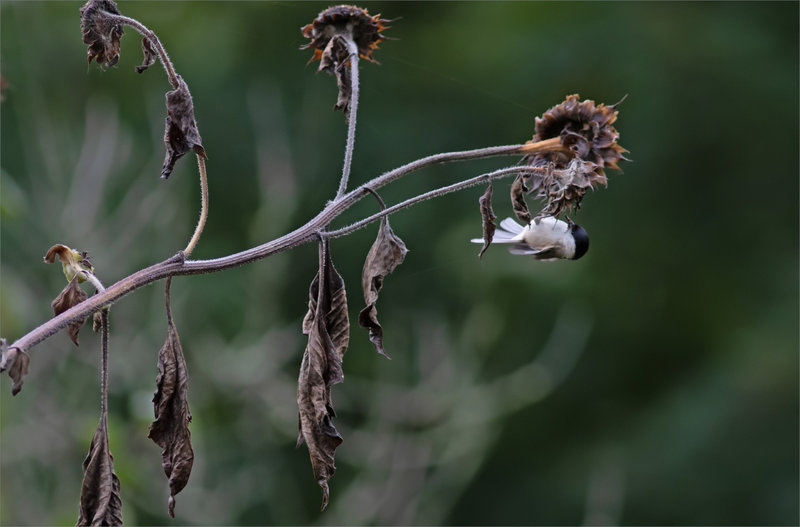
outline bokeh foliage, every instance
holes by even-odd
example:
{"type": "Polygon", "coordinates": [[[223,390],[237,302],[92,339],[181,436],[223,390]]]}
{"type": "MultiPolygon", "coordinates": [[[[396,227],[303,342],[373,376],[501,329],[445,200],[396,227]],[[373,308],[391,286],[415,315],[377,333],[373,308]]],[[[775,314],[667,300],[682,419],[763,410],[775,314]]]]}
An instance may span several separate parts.
{"type": "MultiPolygon", "coordinates": [[[[330,508],[322,515],[306,452],[296,449],[295,378],[305,342],[299,330],[318,256],[311,245],[223,274],[175,279],[172,306],[189,367],[195,469],[177,507],[175,524],[284,524],[797,524],[798,514],[798,4],[790,2],[682,3],[368,3],[363,6],[396,20],[375,57],[382,65],[364,64],[352,182],[357,183],[428,153],[522,142],[533,134],[533,118],[572,93],[610,104],[627,94],[617,126],[631,159],[603,190],[588,195],[575,219],[592,235],[592,250],[578,262],[538,264],[492,247],[480,262],[468,238],[480,235],[479,188],[430,202],[393,216],[391,225],[411,249],[404,264],[388,278],[378,306],[391,362],[375,354],[365,332],[355,326],[345,361],[345,382],[334,389],[341,435],[330,508]]],[[[61,274],[40,261],[49,246],[62,243],[91,252],[98,275],[108,284],[183,247],[195,223],[199,199],[193,160],[181,161],[167,183],[161,180],[164,76],[154,68],[137,76],[141,39],[126,29],[120,63],[109,72],[88,67],[78,24],[79,2],[2,2],[1,71],[9,86],[2,104],[2,246],[1,335],[12,340],[51,316],[49,302],[64,286],[61,274]]],[[[346,125],[334,111],[335,81],[307,66],[299,29],[328,4],[244,2],[121,2],[120,9],[156,30],[192,92],[211,179],[210,219],[194,257],[213,258],[263,242],[305,222],[334,195],[340,171],[346,125]]],[[[31,525],[75,523],[82,466],[98,414],[99,339],[84,327],[78,350],[62,334],[31,350],[31,372],[21,393],[12,400],[8,378],[0,380],[0,523],[31,525]]],[[[147,439],[157,354],[166,333],[162,286],[157,284],[122,300],[111,312],[110,442],[122,488],[124,519],[131,524],[165,524],[167,492],[157,447],[147,439]]],[[[429,168],[382,192],[388,203],[502,164],[501,160],[429,168]]],[[[332,243],[333,260],[349,287],[352,318],[358,308],[361,265],[375,234],[374,227],[332,243]]],[[[501,218],[512,213],[500,202],[506,185],[496,184],[495,210],[501,218]]],[[[373,212],[376,204],[365,200],[343,222],[373,212]]]]}

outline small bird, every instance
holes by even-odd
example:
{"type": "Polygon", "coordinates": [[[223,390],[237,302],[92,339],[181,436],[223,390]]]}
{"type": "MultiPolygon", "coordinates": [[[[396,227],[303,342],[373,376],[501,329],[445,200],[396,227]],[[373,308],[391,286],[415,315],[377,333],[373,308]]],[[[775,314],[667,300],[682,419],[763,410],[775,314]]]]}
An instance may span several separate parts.
{"type": "MultiPolygon", "coordinates": [[[[510,218],[504,219],[494,234],[493,243],[510,244],[509,250],[510,254],[527,255],[532,255],[536,260],[551,261],[559,259],[569,259],[576,260],[580,258],[588,251],[589,245],[588,235],[584,228],[570,220],[568,223],[551,216],[547,216],[537,220],[532,220],[529,225],[523,226],[510,218]]],[[[476,243],[484,243],[483,238],[475,238],[470,241],[476,243]]]]}

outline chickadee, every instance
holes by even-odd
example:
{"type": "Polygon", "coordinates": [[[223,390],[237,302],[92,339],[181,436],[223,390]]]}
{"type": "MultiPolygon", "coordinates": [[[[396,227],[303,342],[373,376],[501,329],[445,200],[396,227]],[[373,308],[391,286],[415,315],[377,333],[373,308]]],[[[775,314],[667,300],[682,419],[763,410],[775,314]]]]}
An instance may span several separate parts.
{"type": "MultiPolygon", "coordinates": [[[[493,243],[512,244],[508,251],[512,254],[525,255],[532,255],[536,260],[549,261],[560,259],[568,259],[577,260],[587,252],[589,245],[588,235],[584,228],[572,222],[568,223],[551,216],[540,218],[538,223],[534,219],[528,226],[522,226],[509,217],[502,221],[494,234],[493,243]]],[[[475,238],[470,241],[476,243],[484,243],[483,238],[475,238]]]]}

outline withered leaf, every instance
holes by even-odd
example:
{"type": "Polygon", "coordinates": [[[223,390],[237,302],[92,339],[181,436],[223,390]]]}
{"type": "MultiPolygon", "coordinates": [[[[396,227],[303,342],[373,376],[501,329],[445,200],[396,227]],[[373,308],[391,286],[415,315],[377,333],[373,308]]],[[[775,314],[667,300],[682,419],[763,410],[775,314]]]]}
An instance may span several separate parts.
{"type": "MultiPolygon", "coordinates": [[[[78,286],[78,280],[81,275],[76,275],[56,298],[52,301],[51,306],[56,316],[85,300],[87,297],[86,293],[78,286]]],[[[68,326],[68,335],[77,347],[78,345],[78,334],[80,329],[84,323],[84,319],[81,319],[68,326]]]]}
{"type": "Polygon", "coordinates": [[[120,496],[120,483],[113,467],[113,457],[110,452],[108,439],[106,415],[102,415],[100,422],[92,440],[89,452],[83,464],[84,475],[81,492],[79,517],[76,526],[122,525],[122,504],[120,496]]]}
{"type": "Polygon", "coordinates": [[[94,58],[100,66],[113,66],[119,61],[120,47],[120,40],[123,35],[123,24],[108,17],[105,13],[109,13],[117,15],[121,14],[114,0],[89,0],[80,10],[82,35],[84,43],[89,45],[87,52],[89,64],[94,58]]]}
{"type": "Polygon", "coordinates": [[[496,228],[495,220],[497,219],[493,211],[491,201],[493,190],[491,180],[484,194],[479,199],[479,203],[482,220],[482,228],[484,243],[478,254],[479,258],[481,258],[490,245],[492,241],[496,228]]]}
{"type": "Polygon", "coordinates": [[[512,207],[517,217],[526,225],[530,223],[532,219],[525,199],[525,195],[528,191],[522,174],[518,174],[513,183],[510,191],[512,207]]]}
{"type": "Polygon", "coordinates": [[[335,35],[329,42],[322,53],[320,65],[317,71],[325,71],[331,74],[335,74],[337,81],[338,93],[337,102],[334,109],[341,110],[348,115],[352,94],[352,74],[349,64],[349,55],[350,55],[345,37],[341,35],[335,35]]]}
{"type": "Polygon", "coordinates": [[[359,314],[359,325],[369,330],[370,341],[374,344],[378,353],[389,358],[383,347],[383,332],[381,324],[378,322],[376,305],[385,277],[403,262],[408,250],[402,240],[395,235],[389,224],[388,217],[384,216],[381,220],[377,237],[369,251],[362,270],[362,287],[366,306],[359,314]]]}
{"type": "Polygon", "coordinates": [[[327,241],[323,240],[320,245],[320,259],[319,270],[310,287],[309,315],[303,321],[303,331],[310,337],[302,360],[298,382],[297,398],[299,410],[299,427],[298,446],[305,442],[308,448],[314,476],[323,491],[322,511],[327,506],[329,499],[328,481],[335,474],[334,451],[344,441],[331,421],[335,414],[331,399],[331,386],[343,381],[342,359],[349,341],[349,323],[344,282],[332,263],[327,241]]]}
{"type": "Polygon", "coordinates": [[[12,391],[12,395],[17,395],[22,388],[24,375],[27,375],[30,359],[28,355],[15,347],[8,348],[6,339],[0,339],[0,372],[4,371],[8,368],[8,376],[13,380],[12,391]]]}
{"type": "Polygon", "coordinates": [[[142,65],[136,67],[137,73],[142,73],[151,66],[155,63],[157,56],[156,50],[148,37],[143,37],[142,42],[143,56],[144,56],[142,65]]]}
{"type": "Polygon", "coordinates": [[[185,487],[190,476],[194,457],[190,439],[189,424],[192,418],[188,404],[188,376],[186,364],[179,338],[171,313],[169,297],[169,286],[167,286],[166,301],[168,332],[166,340],[159,353],[158,364],[157,389],[153,397],[155,420],[150,426],[148,437],[162,448],[162,467],[169,480],[170,495],[168,509],[170,516],[174,518],[175,495],[185,487]]]}
{"type": "Polygon", "coordinates": [[[166,103],[168,114],[165,120],[165,132],[164,139],[167,151],[162,169],[161,177],[167,179],[172,172],[176,161],[187,153],[192,150],[197,154],[205,158],[206,155],[195,119],[192,98],[187,85],[180,76],[178,76],[179,86],[175,89],[166,93],[166,103]]]}

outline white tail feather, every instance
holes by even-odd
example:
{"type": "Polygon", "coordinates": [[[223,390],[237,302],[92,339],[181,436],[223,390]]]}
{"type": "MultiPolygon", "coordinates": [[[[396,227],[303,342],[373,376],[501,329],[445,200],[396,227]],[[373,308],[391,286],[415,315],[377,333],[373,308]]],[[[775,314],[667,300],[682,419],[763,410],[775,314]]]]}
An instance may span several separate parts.
{"type": "MultiPolygon", "coordinates": [[[[523,232],[524,227],[520,225],[511,218],[505,218],[500,224],[494,234],[492,242],[501,244],[516,243],[520,242],[518,235],[523,232]]],[[[474,238],[470,240],[473,243],[483,243],[483,238],[474,238]]]]}

